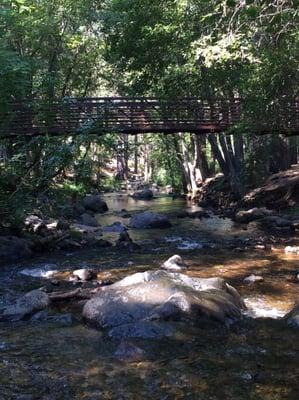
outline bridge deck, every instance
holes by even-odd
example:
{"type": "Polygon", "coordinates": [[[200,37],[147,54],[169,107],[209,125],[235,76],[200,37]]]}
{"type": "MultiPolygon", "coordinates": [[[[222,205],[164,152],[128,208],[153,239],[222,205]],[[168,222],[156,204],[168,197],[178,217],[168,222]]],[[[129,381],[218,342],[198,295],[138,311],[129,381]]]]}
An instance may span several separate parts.
{"type": "MultiPolygon", "coordinates": [[[[224,131],[232,127],[237,123],[242,121],[242,103],[239,98],[228,101],[220,100],[211,102],[193,98],[179,99],[172,101],[153,98],[130,98],[119,97],[115,98],[70,98],[58,100],[49,104],[36,100],[21,101],[12,103],[9,111],[0,115],[0,137],[24,136],[77,134],[85,132],[99,134],[114,132],[131,134],[160,132],[167,133],[183,132],[204,133],[224,131]]],[[[257,129],[260,133],[270,132],[274,129],[288,133],[299,133],[299,101],[295,101],[286,105],[278,119],[260,123],[257,129]]]]}

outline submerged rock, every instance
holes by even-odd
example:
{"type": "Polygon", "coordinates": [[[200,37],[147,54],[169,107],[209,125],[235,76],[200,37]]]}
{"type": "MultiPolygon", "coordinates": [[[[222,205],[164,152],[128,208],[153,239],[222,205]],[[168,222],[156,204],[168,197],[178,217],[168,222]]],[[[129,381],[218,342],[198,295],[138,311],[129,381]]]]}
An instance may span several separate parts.
{"type": "Polygon", "coordinates": [[[69,326],[73,324],[74,320],[73,315],[69,313],[65,314],[61,314],[51,315],[46,311],[44,310],[38,312],[31,317],[30,321],[33,322],[52,322],[60,324],[65,326],[69,326]]]}
{"type": "Polygon", "coordinates": [[[161,228],[168,228],[172,226],[172,225],[167,216],[165,215],[147,211],[136,214],[131,218],[130,223],[130,227],[133,228],[140,229],[161,228]]]}
{"type": "Polygon", "coordinates": [[[135,192],[132,196],[135,199],[145,200],[149,200],[153,198],[153,191],[150,189],[143,189],[145,190],[140,190],[135,192]]]}
{"type": "Polygon", "coordinates": [[[124,361],[134,362],[143,360],[145,357],[145,351],[135,345],[127,341],[122,341],[118,347],[114,354],[115,358],[124,361]]]}
{"type": "Polygon", "coordinates": [[[121,223],[122,222],[117,221],[112,224],[108,226],[105,226],[103,229],[104,232],[108,232],[119,233],[123,232],[127,230],[126,226],[121,223]]]}
{"type": "Polygon", "coordinates": [[[166,337],[172,336],[176,333],[174,327],[169,324],[164,322],[160,323],[152,321],[139,321],[131,323],[125,324],[114,327],[108,331],[108,336],[109,336],[115,339],[133,338],[152,339],[160,339],[166,337]]]}
{"type": "Polygon", "coordinates": [[[83,200],[83,205],[86,210],[89,210],[98,213],[103,213],[109,210],[106,202],[98,195],[87,195],[83,200]]]}
{"type": "Polygon", "coordinates": [[[166,261],[162,264],[161,268],[166,270],[173,271],[181,271],[186,269],[187,268],[182,258],[178,255],[175,255],[171,257],[166,261]]]}
{"type": "Polygon", "coordinates": [[[116,337],[156,337],[171,334],[173,330],[168,326],[165,333],[163,326],[159,323],[171,320],[186,320],[197,323],[204,319],[211,319],[226,323],[239,319],[241,315],[241,310],[244,304],[236,290],[220,278],[212,278],[206,279],[192,278],[182,274],[159,270],[133,274],[114,284],[104,288],[100,293],[86,303],[83,310],[83,318],[95,326],[101,328],[110,328],[109,335],[116,337]]]}
{"type": "Polygon", "coordinates": [[[5,308],[3,312],[0,316],[0,319],[11,321],[18,321],[23,319],[33,313],[44,309],[50,305],[50,299],[48,295],[44,292],[40,290],[34,290],[29,292],[17,300],[16,303],[5,308]]]}

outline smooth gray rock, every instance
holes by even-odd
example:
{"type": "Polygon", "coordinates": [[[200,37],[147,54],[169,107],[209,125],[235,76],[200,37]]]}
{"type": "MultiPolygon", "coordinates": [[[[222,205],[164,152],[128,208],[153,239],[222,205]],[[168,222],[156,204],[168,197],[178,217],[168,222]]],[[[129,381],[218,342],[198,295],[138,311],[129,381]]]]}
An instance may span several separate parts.
{"type": "Polygon", "coordinates": [[[133,215],[130,221],[130,227],[133,228],[140,229],[161,228],[168,228],[172,226],[172,225],[167,216],[165,215],[147,211],[133,215]]]}
{"type": "Polygon", "coordinates": [[[161,268],[170,271],[180,271],[185,270],[187,269],[186,265],[180,255],[175,255],[171,257],[162,264],[161,268]]]}
{"type": "Polygon", "coordinates": [[[150,189],[143,189],[145,190],[140,190],[135,192],[132,196],[134,199],[147,200],[151,200],[153,197],[153,191],[150,189]]]}
{"type": "Polygon", "coordinates": [[[103,213],[109,210],[106,202],[98,195],[87,195],[83,200],[83,205],[86,210],[88,210],[99,213],[103,213]]]}
{"type": "Polygon", "coordinates": [[[4,311],[0,317],[2,319],[10,321],[18,321],[23,319],[33,313],[42,310],[46,308],[50,305],[50,299],[48,295],[44,292],[40,290],[34,290],[17,299],[16,303],[5,308],[4,311]]]}
{"type": "Polygon", "coordinates": [[[224,323],[236,320],[241,317],[241,310],[244,304],[237,291],[220,278],[212,278],[208,279],[192,278],[182,274],[159,270],[133,274],[114,284],[104,288],[98,295],[87,302],[83,310],[83,317],[90,323],[99,328],[116,328],[110,332],[113,337],[124,337],[138,334],[139,330],[143,332],[146,327],[152,327],[152,322],[161,322],[171,320],[185,320],[199,322],[202,318],[216,320],[224,323]]]}

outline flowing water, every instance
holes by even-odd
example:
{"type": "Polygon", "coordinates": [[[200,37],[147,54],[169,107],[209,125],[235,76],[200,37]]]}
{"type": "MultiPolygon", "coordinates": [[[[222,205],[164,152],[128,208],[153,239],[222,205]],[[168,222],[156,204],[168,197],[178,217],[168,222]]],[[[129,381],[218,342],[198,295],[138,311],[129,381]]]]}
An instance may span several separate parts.
{"type": "MultiPolygon", "coordinates": [[[[111,210],[107,215],[97,217],[103,226],[118,220],[128,224],[128,219],[122,219],[115,214],[124,207],[132,213],[145,209],[170,213],[174,227],[163,230],[128,231],[132,238],[141,245],[141,249],[133,253],[126,253],[109,249],[93,249],[44,256],[18,264],[3,266],[0,271],[0,307],[14,298],[17,293],[44,286],[52,290],[71,289],[73,284],[69,279],[72,270],[84,267],[90,267],[98,271],[98,278],[115,281],[134,272],[157,268],[169,256],[179,253],[189,266],[188,275],[199,277],[221,276],[238,289],[245,300],[248,308],[242,321],[229,328],[217,325],[208,328],[184,326],[182,332],[175,337],[159,340],[129,340],[145,350],[145,359],[139,362],[126,362],[118,360],[113,356],[120,341],[106,337],[104,332],[87,327],[80,319],[82,302],[63,303],[51,311],[56,314],[70,312],[77,318],[73,324],[57,322],[22,322],[10,324],[0,323],[0,400],[65,399],[120,399],[140,400],[203,399],[278,400],[299,398],[298,331],[289,327],[282,318],[298,298],[299,291],[296,277],[299,267],[299,256],[286,256],[281,251],[245,250],[235,249],[239,241],[250,244],[253,239],[263,235],[254,229],[245,229],[229,220],[214,216],[202,219],[176,218],[174,213],[192,207],[180,199],[173,200],[168,197],[156,199],[149,202],[135,201],[124,196],[112,195],[106,197],[111,210]],[[263,275],[264,281],[251,284],[244,283],[244,278],[252,274],[263,275]],[[50,282],[55,277],[55,286],[50,282]]],[[[118,235],[110,233],[105,236],[114,241],[118,235]]]]}

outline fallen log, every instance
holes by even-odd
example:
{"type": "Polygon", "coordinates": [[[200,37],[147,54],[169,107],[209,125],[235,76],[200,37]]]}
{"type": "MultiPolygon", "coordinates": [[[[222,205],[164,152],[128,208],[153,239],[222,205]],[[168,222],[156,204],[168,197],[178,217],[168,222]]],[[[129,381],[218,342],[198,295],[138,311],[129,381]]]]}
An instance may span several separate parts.
{"type": "Polygon", "coordinates": [[[85,299],[89,299],[93,297],[97,292],[100,288],[94,289],[84,289],[78,288],[76,289],[71,291],[61,292],[63,291],[48,293],[48,295],[52,302],[58,301],[62,301],[76,299],[81,299],[79,300],[85,299]]]}

